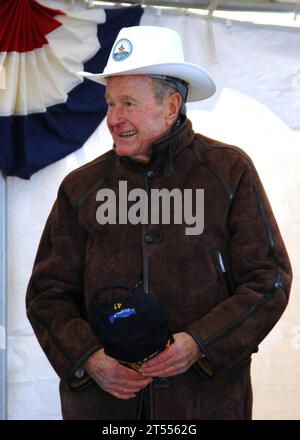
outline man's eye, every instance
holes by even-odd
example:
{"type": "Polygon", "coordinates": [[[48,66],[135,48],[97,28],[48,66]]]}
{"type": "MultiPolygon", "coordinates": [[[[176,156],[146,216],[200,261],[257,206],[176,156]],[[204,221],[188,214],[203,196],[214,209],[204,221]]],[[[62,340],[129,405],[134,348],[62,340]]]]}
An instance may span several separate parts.
{"type": "Polygon", "coordinates": [[[127,107],[130,107],[134,106],[134,103],[130,101],[126,101],[125,104],[127,107]]]}

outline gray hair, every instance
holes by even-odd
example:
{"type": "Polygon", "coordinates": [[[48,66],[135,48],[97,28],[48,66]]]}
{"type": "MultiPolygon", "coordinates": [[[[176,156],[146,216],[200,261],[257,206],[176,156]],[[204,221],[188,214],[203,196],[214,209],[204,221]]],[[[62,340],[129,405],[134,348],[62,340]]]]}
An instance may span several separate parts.
{"type": "Polygon", "coordinates": [[[155,77],[155,75],[149,75],[149,76],[152,80],[153,84],[155,99],[158,104],[162,104],[164,100],[169,94],[174,93],[174,91],[179,93],[181,97],[181,105],[179,113],[181,115],[186,115],[186,110],[185,97],[180,89],[179,91],[175,81],[173,82],[169,80],[167,82],[166,80],[155,77]]]}

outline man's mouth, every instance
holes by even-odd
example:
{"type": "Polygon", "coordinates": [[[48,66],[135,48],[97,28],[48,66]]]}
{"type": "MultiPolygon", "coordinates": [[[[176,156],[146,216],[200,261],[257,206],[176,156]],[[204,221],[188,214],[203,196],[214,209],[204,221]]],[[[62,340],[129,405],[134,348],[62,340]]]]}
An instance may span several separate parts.
{"type": "Polygon", "coordinates": [[[123,132],[118,134],[118,136],[123,137],[129,137],[134,135],[138,132],[135,130],[128,130],[130,131],[123,132]]]}

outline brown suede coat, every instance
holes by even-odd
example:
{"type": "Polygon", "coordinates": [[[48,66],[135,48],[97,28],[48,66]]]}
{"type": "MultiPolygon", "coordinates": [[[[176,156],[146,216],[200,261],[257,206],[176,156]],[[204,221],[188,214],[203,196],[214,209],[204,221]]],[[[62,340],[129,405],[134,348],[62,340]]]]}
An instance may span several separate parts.
{"type": "Polygon", "coordinates": [[[250,158],[239,148],[220,143],[193,132],[189,120],[166,138],[155,144],[150,164],[146,167],[127,158],[119,158],[113,150],[69,174],[62,183],[42,236],[27,293],[27,306],[28,316],[40,343],[53,367],[61,379],[60,387],[63,418],[68,419],[133,419],[137,417],[139,397],[126,401],[115,398],[104,392],[91,380],[76,378],[75,373],[88,356],[101,346],[86,320],[86,308],[91,298],[103,284],[113,281],[120,281],[136,285],[143,279],[145,287],[166,306],[170,317],[170,327],[173,332],[188,331],[195,338],[206,357],[201,368],[196,364],[185,373],[164,381],[156,380],[151,388],[153,419],[251,419],[252,395],[250,377],[251,355],[277,322],[287,305],[292,276],[288,256],[262,185],[250,158]],[[127,181],[129,191],[134,188],[204,189],[204,232],[199,235],[185,235],[185,224],[155,225],[99,225],[96,220],[96,211],[100,204],[95,198],[99,188],[110,188],[117,191],[120,180],[127,181]],[[213,375],[206,368],[206,362],[210,365],[213,375]]]}

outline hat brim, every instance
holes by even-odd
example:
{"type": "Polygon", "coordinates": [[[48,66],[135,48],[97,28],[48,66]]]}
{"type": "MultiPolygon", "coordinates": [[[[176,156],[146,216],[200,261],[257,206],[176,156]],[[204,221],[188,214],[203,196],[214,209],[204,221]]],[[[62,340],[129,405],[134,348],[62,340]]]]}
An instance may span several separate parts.
{"type": "Polygon", "coordinates": [[[133,69],[99,73],[94,74],[89,72],[78,72],[79,75],[106,86],[107,77],[138,74],[149,75],[153,74],[170,76],[184,80],[189,84],[188,96],[187,97],[187,102],[197,101],[207,99],[215,93],[216,89],[215,83],[209,74],[202,68],[195,64],[184,62],[186,63],[165,63],[140,67],[133,69]]]}

